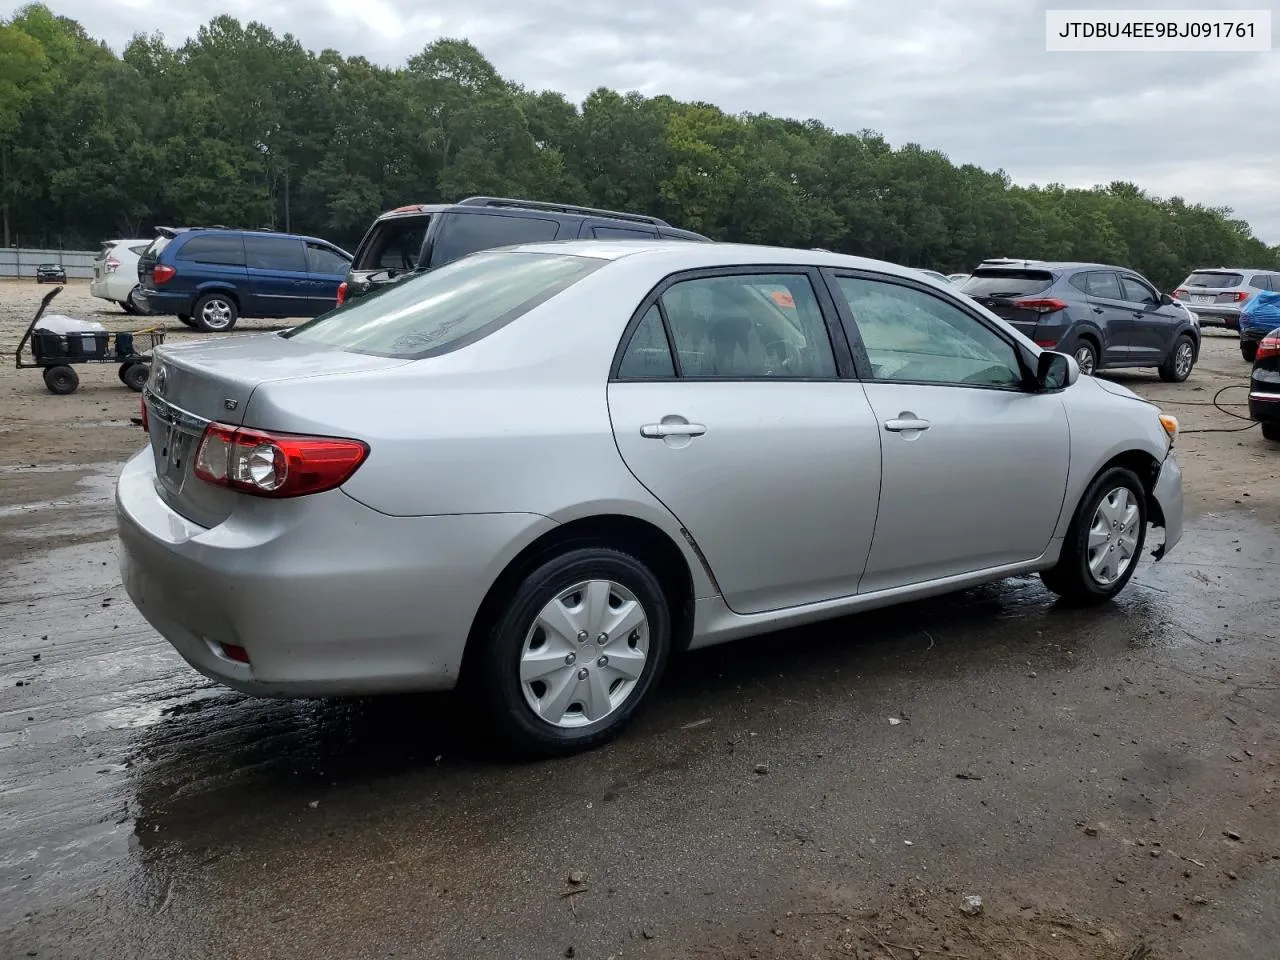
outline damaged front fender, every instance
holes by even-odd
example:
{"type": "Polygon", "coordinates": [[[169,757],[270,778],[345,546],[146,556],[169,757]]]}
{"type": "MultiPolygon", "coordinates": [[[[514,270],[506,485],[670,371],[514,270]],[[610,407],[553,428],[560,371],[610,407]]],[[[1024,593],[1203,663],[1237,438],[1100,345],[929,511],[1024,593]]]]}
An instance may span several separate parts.
{"type": "Polygon", "coordinates": [[[1160,468],[1152,489],[1150,514],[1152,524],[1164,528],[1164,541],[1152,551],[1153,560],[1160,561],[1182,538],[1184,510],[1181,467],[1171,450],[1160,468]]]}

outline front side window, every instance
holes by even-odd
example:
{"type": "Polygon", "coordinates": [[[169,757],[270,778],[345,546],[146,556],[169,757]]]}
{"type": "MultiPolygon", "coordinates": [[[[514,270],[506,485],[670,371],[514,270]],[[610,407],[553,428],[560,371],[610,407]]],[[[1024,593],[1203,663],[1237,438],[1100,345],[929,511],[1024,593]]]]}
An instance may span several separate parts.
{"type": "Polygon", "coordinates": [[[609,262],[599,259],[564,255],[495,252],[478,255],[380,289],[280,335],[352,352],[407,359],[419,359],[472,343],[535,308],[609,262]]]}
{"type": "Polygon", "coordinates": [[[246,265],[251,268],[275,271],[306,273],[306,262],[303,244],[300,240],[277,237],[259,237],[249,236],[244,238],[245,258],[246,265]]]}
{"type": "Polygon", "coordinates": [[[877,380],[900,381],[986,387],[1012,388],[1021,387],[1022,373],[1014,347],[974,317],[937,296],[899,284],[853,277],[838,277],[838,285],[848,303],[877,380]]]}
{"type": "Polygon", "coordinates": [[[1122,276],[1121,283],[1124,294],[1123,298],[1126,302],[1142,304],[1159,304],[1159,298],[1149,286],[1132,276],[1122,276]]]}
{"type": "Polygon", "coordinates": [[[242,236],[238,234],[222,234],[212,233],[193,237],[179,248],[176,255],[180,260],[216,265],[245,266],[245,250],[242,236]]]}
{"type": "Polygon", "coordinates": [[[743,379],[747,378],[794,379],[835,378],[836,364],[829,336],[809,276],[797,274],[753,274],[697,278],[674,283],[661,297],[682,377],[743,379]]]}
{"type": "Polygon", "coordinates": [[[511,245],[554,240],[559,229],[558,221],[537,218],[491,214],[456,213],[444,215],[431,255],[432,265],[443,265],[475,252],[511,245]]]}
{"type": "Polygon", "coordinates": [[[310,272],[320,274],[337,276],[346,274],[350,266],[349,261],[334,250],[321,244],[307,242],[307,255],[310,272]]]}

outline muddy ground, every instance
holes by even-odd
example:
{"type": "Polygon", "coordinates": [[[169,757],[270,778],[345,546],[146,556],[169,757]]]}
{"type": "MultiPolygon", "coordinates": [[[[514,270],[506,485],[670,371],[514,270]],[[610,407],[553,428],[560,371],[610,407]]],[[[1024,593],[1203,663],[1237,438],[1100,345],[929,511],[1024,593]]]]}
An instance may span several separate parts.
{"type": "MultiPolygon", "coordinates": [[[[1191,516],[1184,542],[1162,563],[1145,562],[1120,601],[1099,610],[1061,609],[1032,577],[690,655],[675,663],[654,702],[619,742],[583,757],[516,765],[468,731],[466,705],[444,696],[333,703],[257,701],[207,683],[143,623],[118,585],[110,497],[114,471],[143,440],[129,421],[139,403],[109,367],[81,368],[82,388],[69,398],[47,394],[37,372],[0,367],[0,957],[243,958],[453,957],[966,958],[1097,960],[1187,957],[1275,958],[1280,937],[1280,621],[1280,451],[1252,430],[1185,434],[1178,440],[1191,516]],[[962,913],[964,897],[982,897],[981,915],[962,913]]],[[[1178,415],[1186,431],[1246,427],[1211,406],[1214,393],[1247,377],[1233,338],[1211,333],[1191,381],[1168,386],[1146,372],[1116,377],[1178,415]]],[[[0,347],[11,350],[42,289],[0,282],[0,347]]],[[[55,303],[60,312],[89,317],[98,304],[74,281],[55,303]]],[[[95,316],[113,329],[137,329],[147,322],[108,311],[95,316]]],[[[169,320],[174,339],[193,333],[169,320]]]]}

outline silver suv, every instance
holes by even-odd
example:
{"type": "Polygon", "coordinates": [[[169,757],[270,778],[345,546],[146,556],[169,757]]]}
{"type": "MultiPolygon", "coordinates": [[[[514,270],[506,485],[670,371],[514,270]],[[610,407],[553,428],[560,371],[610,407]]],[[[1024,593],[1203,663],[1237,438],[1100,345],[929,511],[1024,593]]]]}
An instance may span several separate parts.
{"type": "Polygon", "coordinates": [[[1224,326],[1230,329],[1238,329],[1240,314],[1247,300],[1260,291],[1280,291],[1280,272],[1256,268],[1230,268],[1220,267],[1195,270],[1172,294],[1174,298],[1186,302],[1199,316],[1203,326],[1224,326]]]}

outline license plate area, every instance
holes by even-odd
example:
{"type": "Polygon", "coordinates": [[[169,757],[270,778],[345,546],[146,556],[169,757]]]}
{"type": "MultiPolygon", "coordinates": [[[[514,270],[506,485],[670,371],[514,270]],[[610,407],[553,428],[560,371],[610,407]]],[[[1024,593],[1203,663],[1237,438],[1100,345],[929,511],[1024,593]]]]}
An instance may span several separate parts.
{"type": "Polygon", "coordinates": [[[1191,298],[1191,302],[1197,304],[1213,304],[1216,297],[1204,295],[1193,295],[1191,298]]]}
{"type": "Polygon", "coordinates": [[[208,422],[191,415],[156,397],[148,390],[145,395],[150,423],[150,437],[157,477],[169,493],[180,494],[193,466],[191,461],[198,451],[197,446],[208,422]]]}

